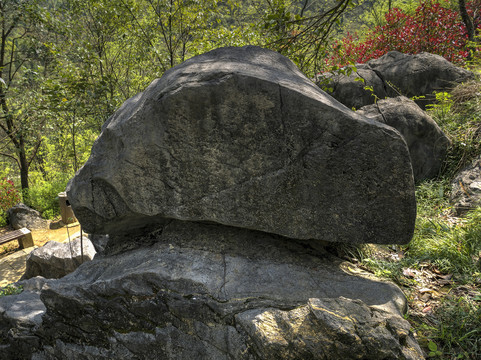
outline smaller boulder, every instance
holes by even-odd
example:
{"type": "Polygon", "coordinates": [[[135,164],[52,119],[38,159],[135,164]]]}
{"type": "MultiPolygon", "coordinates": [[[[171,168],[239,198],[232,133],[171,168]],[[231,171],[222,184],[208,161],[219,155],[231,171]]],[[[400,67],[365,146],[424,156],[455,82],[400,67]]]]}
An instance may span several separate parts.
{"type": "Polygon", "coordinates": [[[452,183],[451,201],[454,205],[454,210],[456,215],[459,216],[465,215],[468,211],[478,206],[481,206],[481,156],[479,156],[467,167],[456,176],[452,183]]]}
{"type": "Polygon", "coordinates": [[[381,76],[385,84],[389,85],[389,92],[388,96],[391,97],[401,94],[410,98],[415,97],[423,97],[416,100],[417,104],[424,109],[427,105],[435,102],[434,92],[443,92],[450,91],[457,85],[475,77],[472,72],[457,66],[447,60],[441,56],[424,52],[413,55],[404,54],[396,51],[391,51],[379,58],[369,61],[368,65],[381,76]]]}
{"type": "Polygon", "coordinates": [[[423,109],[429,104],[434,103],[436,99],[433,92],[445,92],[450,91],[458,84],[474,78],[474,73],[453,64],[439,55],[424,53],[412,55],[404,54],[396,51],[392,51],[379,58],[371,60],[364,64],[356,64],[356,72],[352,66],[345,67],[343,72],[337,74],[329,73],[320,74],[317,78],[317,85],[325,90],[338,101],[350,108],[358,109],[364,106],[375,103],[377,99],[381,99],[403,95],[410,98],[416,97],[416,103],[423,109]]]}
{"type": "Polygon", "coordinates": [[[389,98],[380,100],[375,104],[362,107],[358,112],[367,117],[395,128],[399,131],[404,138],[408,146],[412,163],[415,182],[417,182],[437,176],[440,170],[450,144],[450,140],[442,131],[433,119],[425,112],[413,101],[405,97],[401,96],[394,98],[389,98]]]}
{"type": "Polygon", "coordinates": [[[72,272],[85,261],[92,260],[96,253],[94,246],[88,238],[83,236],[83,258],[81,251],[80,238],[75,239],[69,243],[61,243],[53,241],[49,241],[43,246],[32,251],[26,259],[26,271],[22,279],[28,279],[37,276],[41,276],[45,278],[60,278],[72,272]]]}
{"type": "Polygon", "coordinates": [[[375,103],[376,99],[385,99],[388,95],[386,86],[377,73],[366,64],[356,64],[356,71],[349,71],[347,66],[345,73],[325,73],[319,76],[317,80],[317,84],[337,100],[351,109],[358,109],[364,106],[375,103]]]}
{"type": "Polygon", "coordinates": [[[7,214],[10,225],[16,230],[23,228],[26,228],[30,230],[37,230],[44,229],[48,228],[49,222],[41,217],[41,214],[37,211],[29,207],[22,203],[19,203],[7,211],[7,214]]]}

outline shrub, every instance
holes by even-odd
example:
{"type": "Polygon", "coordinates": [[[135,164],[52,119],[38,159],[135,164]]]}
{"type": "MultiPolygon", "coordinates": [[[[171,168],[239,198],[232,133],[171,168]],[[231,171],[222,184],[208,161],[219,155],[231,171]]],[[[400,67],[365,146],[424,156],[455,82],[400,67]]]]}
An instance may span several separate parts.
{"type": "Polygon", "coordinates": [[[19,286],[11,284],[8,285],[2,288],[0,288],[0,297],[8,296],[11,295],[15,295],[20,294],[23,290],[23,286],[19,286]]]}
{"type": "Polygon", "coordinates": [[[15,187],[14,182],[5,178],[0,180],[0,226],[5,226],[7,223],[7,210],[15,205],[20,202],[20,196],[18,191],[15,187]]]}
{"type": "MultiPolygon", "coordinates": [[[[467,33],[464,23],[460,19],[458,12],[444,7],[438,3],[427,1],[416,8],[414,13],[410,14],[396,7],[384,15],[386,23],[382,26],[377,26],[362,40],[355,34],[349,34],[342,40],[335,43],[333,49],[333,55],[325,60],[328,66],[344,66],[352,62],[363,63],[371,59],[377,58],[391,51],[396,50],[403,53],[416,54],[422,52],[428,52],[440,55],[455,63],[463,63],[469,55],[467,33]]],[[[469,11],[479,5],[479,0],[468,2],[469,11]]],[[[476,24],[477,28],[481,30],[481,24],[476,24]]]]}
{"type": "Polygon", "coordinates": [[[67,176],[60,176],[51,181],[39,180],[28,189],[28,205],[41,213],[44,218],[49,219],[54,219],[60,215],[60,211],[58,199],[58,193],[65,191],[68,180],[67,176]]]}

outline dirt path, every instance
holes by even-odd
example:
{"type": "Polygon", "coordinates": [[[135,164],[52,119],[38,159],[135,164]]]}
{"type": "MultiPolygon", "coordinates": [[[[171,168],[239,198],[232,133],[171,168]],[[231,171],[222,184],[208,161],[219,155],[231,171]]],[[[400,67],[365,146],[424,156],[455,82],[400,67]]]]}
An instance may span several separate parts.
{"type": "MultiPolygon", "coordinates": [[[[20,249],[17,241],[12,241],[0,247],[0,288],[14,282],[18,281],[25,272],[25,260],[29,253],[36,247],[40,247],[49,241],[63,242],[68,241],[69,235],[72,240],[74,235],[80,233],[80,227],[78,223],[69,225],[68,227],[62,226],[58,223],[51,223],[51,228],[42,230],[32,230],[32,236],[35,246],[25,249],[20,249]]],[[[6,228],[0,228],[0,234],[10,231],[12,229],[6,228]]]]}

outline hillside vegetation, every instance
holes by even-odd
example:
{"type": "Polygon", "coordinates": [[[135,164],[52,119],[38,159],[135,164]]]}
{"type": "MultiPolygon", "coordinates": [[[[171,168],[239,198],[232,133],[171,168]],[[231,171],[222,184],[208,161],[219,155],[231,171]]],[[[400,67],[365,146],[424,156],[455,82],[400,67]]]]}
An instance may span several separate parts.
{"type": "Polygon", "coordinates": [[[358,0],[170,0],[6,0],[0,2],[2,37],[0,44],[0,226],[6,225],[5,211],[20,200],[37,209],[48,219],[58,216],[57,193],[64,190],[67,182],[88,158],[92,144],[106,119],[128,98],[143,90],[152,80],[188,58],[222,46],[258,45],[278,51],[291,59],[310,77],[322,71],[337,71],[344,66],[378,57],[393,49],[406,53],[433,52],[477,73],[477,80],[459,87],[452,94],[441,93],[429,112],[452,142],[444,167],[438,177],[417,185],[418,215],[414,240],[408,246],[346,248],[342,254],[363,269],[393,280],[403,288],[409,299],[410,311],[407,316],[418,333],[418,338],[430,357],[446,359],[481,359],[481,294],[478,289],[481,284],[481,209],[473,210],[464,218],[454,217],[449,200],[451,182],[456,173],[481,154],[481,83],[479,79],[480,61],[481,0],[464,1],[358,0]]]}

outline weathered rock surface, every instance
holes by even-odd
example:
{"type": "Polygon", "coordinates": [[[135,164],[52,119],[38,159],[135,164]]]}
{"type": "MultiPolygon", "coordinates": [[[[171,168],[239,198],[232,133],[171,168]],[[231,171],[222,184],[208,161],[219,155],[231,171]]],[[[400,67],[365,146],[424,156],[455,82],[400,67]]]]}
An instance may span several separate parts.
{"type": "Polygon", "coordinates": [[[32,352],[41,347],[41,340],[35,333],[41,328],[42,322],[42,317],[45,313],[46,309],[43,303],[40,299],[40,290],[47,285],[48,280],[38,277],[17,283],[23,287],[23,292],[18,295],[5,296],[0,298],[0,359],[4,360],[19,359],[30,359],[32,352]]]}
{"type": "Polygon", "coordinates": [[[414,100],[422,109],[436,101],[433,92],[444,92],[452,90],[455,86],[474,77],[473,73],[465,69],[456,66],[440,56],[428,53],[421,53],[414,55],[407,55],[396,51],[392,51],[379,58],[369,61],[365,64],[356,65],[358,71],[354,71],[349,74],[339,74],[333,75],[329,73],[323,74],[318,78],[318,83],[321,87],[333,89],[329,93],[337,100],[349,107],[358,109],[363,106],[373,104],[376,99],[383,99],[387,97],[396,97],[402,95],[409,98],[416,97],[425,97],[414,100]],[[371,86],[371,90],[364,89],[371,86]]]}
{"type": "Polygon", "coordinates": [[[26,260],[26,271],[23,278],[27,279],[38,276],[57,279],[62,277],[74,271],[78,266],[86,261],[92,260],[96,253],[94,246],[88,238],[83,236],[83,254],[81,248],[81,241],[80,236],[69,243],[61,243],[54,241],[48,241],[45,245],[34,250],[29,254],[26,260]]]}
{"type": "Polygon", "coordinates": [[[435,98],[433,92],[439,92],[450,91],[457,85],[474,77],[473,73],[465,69],[456,66],[441,56],[428,53],[421,53],[413,55],[408,55],[393,51],[377,59],[368,62],[369,66],[375,71],[381,75],[384,82],[391,85],[391,88],[396,95],[390,95],[395,96],[401,94],[410,98],[413,97],[426,96],[415,101],[421,108],[425,108],[426,105],[434,102],[435,98]]]}
{"type": "Polygon", "coordinates": [[[379,74],[374,71],[368,64],[356,64],[356,70],[349,73],[325,73],[320,75],[317,80],[317,84],[337,100],[351,109],[358,109],[367,105],[374,104],[377,99],[384,99],[392,94],[387,85],[379,74]]]}
{"type": "Polygon", "coordinates": [[[122,234],[173,219],[213,222],[226,225],[263,231],[293,238],[359,243],[408,243],[412,236],[415,218],[415,203],[412,170],[408,150],[402,137],[396,130],[356,114],[328,96],[302,74],[291,61],[277,53],[255,47],[219,49],[193,58],[170,70],[160,79],[155,81],[142,93],[128,100],[106,123],[92,150],[91,157],[69,184],[68,196],[77,217],[88,233],[122,234]]]}
{"type": "Polygon", "coordinates": [[[415,102],[405,97],[397,97],[380,100],[375,104],[362,107],[358,112],[372,119],[393,127],[399,131],[405,139],[409,149],[412,163],[415,181],[417,182],[434,177],[438,175],[447,152],[450,141],[431,117],[425,112],[417,106],[415,102]]]}
{"type": "Polygon", "coordinates": [[[15,229],[26,228],[30,230],[35,230],[44,229],[48,228],[48,220],[43,219],[38,211],[35,210],[22,203],[19,203],[7,211],[7,214],[10,225],[15,229]]]}
{"type": "Polygon", "coordinates": [[[340,297],[333,299],[309,299],[307,305],[290,310],[283,310],[272,308],[250,310],[237,315],[236,319],[252,340],[261,359],[417,359],[422,356],[419,347],[412,337],[409,323],[400,317],[369,307],[360,300],[353,300],[340,297]]]}
{"type": "MultiPolygon", "coordinates": [[[[49,282],[39,294],[44,306],[38,304],[38,309],[44,312],[41,323],[30,327],[31,344],[38,340],[37,346],[30,348],[34,359],[56,359],[73,358],[96,359],[240,359],[422,359],[422,354],[401,314],[405,311],[406,301],[401,291],[395,285],[364,276],[350,274],[346,264],[324,251],[313,249],[308,242],[301,242],[266,233],[211,224],[190,223],[175,220],[146,238],[142,246],[126,251],[133,242],[114,243],[109,255],[96,257],[62,279],[49,282]]],[[[6,341],[0,353],[7,356],[17,350],[6,334],[15,331],[4,327],[2,334],[6,341]]],[[[1,313],[10,314],[4,298],[0,298],[1,313]]],[[[2,324],[16,323],[7,315],[2,324]]]]}
{"type": "Polygon", "coordinates": [[[452,182],[451,201],[454,205],[455,214],[459,216],[463,215],[470,210],[478,206],[481,206],[481,156],[479,156],[466,168],[459,173],[452,182]]]}

